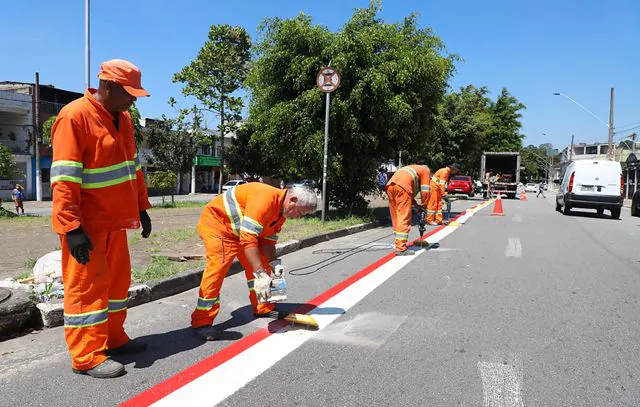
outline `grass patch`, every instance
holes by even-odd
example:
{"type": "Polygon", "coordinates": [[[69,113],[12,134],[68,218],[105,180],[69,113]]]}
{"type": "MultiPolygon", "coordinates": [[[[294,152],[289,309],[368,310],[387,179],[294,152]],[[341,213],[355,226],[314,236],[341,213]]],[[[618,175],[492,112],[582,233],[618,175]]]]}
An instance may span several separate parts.
{"type": "Polygon", "coordinates": [[[338,214],[333,214],[329,213],[323,224],[321,220],[320,215],[316,215],[297,219],[288,219],[285,223],[279,237],[279,242],[283,243],[290,240],[297,240],[316,235],[356,225],[373,221],[374,217],[370,215],[364,216],[341,216],[338,214]]]}
{"type": "Polygon", "coordinates": [[[202,208],[208,204],[208,202],[198,201],[178,201],[174,203],[169,202],[154,204],[151,209],[157,209],[178,208],[202,208]]]}
{"type": "Polygon", "coordinates": [[[140,282],[146,282],[161,279],[183,272],[204,267],[205,261],[178,262],[170,261],[167,257],[154,257],[151,264],[143,270],[137,269],[132,269],[132,276],[135,281],[140,282]]]}
{"type": "Polygon", "coordinates": [[[26,271],[14,277],[14,280],[20,280],[28,278],[32,276],[32,272],[30,271],[26,271]]]}
{"type": "MultiPolygon", "coordinates": [[[[51,224],[51,216],[45,216],[23,215],[18,216],[14,214],[11,214],[15,216],[8,216],[0,215],[0,226],[12,225],[23,224],[27,224],[37,226],[46,226],[51,224]]],[[[5,212],[10,214],[12,213],[5,210],[5,212]]]]}
{"type": "Polygon", "coordinates": [[[25,269],[32,270],[35,265],[37,261],[37,259],[33,258],[29,258],[24,261],[23,266],[25,269]]]}

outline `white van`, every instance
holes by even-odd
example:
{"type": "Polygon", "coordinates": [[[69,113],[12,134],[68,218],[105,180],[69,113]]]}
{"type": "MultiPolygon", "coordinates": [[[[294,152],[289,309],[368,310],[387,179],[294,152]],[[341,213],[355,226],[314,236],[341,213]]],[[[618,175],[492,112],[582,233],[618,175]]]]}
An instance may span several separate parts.
{"type": "Polygon", "coordinates": [[[612,218],[619,219],[623,202],[623,191],[622,170],[619,162],[607,160],[577,160],[570,163],[566,169],[562,182],[556,196],[556,210],[568,215],[572,208],[587,208],[596,209],[598,214],[602,215],[605,209],[610,210],[612,218]]]}

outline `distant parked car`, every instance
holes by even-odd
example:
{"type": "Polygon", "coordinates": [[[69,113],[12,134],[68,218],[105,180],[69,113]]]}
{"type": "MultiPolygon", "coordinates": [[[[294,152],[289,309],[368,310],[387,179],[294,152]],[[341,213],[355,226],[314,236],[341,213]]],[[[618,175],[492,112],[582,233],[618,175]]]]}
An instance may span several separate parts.
{"type": "Polygon", "coordinates": [[[294,187],[300,187],[313,188],[315,184],[313,180],[309,179],[304,179],[299,181],[298,181],[293,184],[294,187]]]}
{"type": "Polygon", "coordinates": [[[248,183],[246,181],[242,180],[231,180],[222,185],[222,190],[223,192],[228,190],[238,185],[244,184],[248,183]]]}
{"type": "Polygon", "coordinates": [[[525,191],[528,192],[537,192],[538,188],[537,184],[533,183],[527,183],[525,187],[525,191]]]}
{"type": "Polygon", "coordinates": [[[449,180],[448,187],[448,192],[455,194],[466,194],[473,198],[475,189],[473,181],[471,176],[459,175],[455,175],[449,180]]]}
{"type": "Polygon", "coordinates": [[[640,217],[640,190],[637,190],[634,194],[632,198],[631,211],[631,216],[640,217]]]}

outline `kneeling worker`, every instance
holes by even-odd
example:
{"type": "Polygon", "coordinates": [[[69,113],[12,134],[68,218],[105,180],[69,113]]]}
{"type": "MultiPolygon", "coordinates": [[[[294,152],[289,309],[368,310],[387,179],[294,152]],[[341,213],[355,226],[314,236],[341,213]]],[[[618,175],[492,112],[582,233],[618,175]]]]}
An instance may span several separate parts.
{"type": "Polygon", "coordinates": [[[233,261],[237,256],[244,269],[249,289],[249,297],[255,316],[266,316],[275,310],[276,304],[259,302],[259,298],[264,301],[268,296],[271,274],[276,259],[275,248],[278,233],[287,218],[296,218],[314,212],[317,206],[317,200],[314,192],[305,188],[278,189],[263,183],[247,183],[230,189],[213,199],[205,208],[197,225],[198,232],[204,244],[206,253],[206,266],[201,282],[196,309],[192,312],[191,325],[202,338],[208,340],[215,340],[219,334],[212,325],[220,309],[219,297],[222,284],[233,261]]]}
{"type": "Polygon", "coordinates": [[[426,210],[430,192],[430,169],[425,165],[409,165],[399,169],[388,182],[386,192],[388,196],[393,229],[395,234],[395,243],[396,255],[413,255],[415,252],[407,250],[407,242],[409,233],[411,226],[412,206],[419,206],[414,198],[420,191],[422,208],[426,210]]]}

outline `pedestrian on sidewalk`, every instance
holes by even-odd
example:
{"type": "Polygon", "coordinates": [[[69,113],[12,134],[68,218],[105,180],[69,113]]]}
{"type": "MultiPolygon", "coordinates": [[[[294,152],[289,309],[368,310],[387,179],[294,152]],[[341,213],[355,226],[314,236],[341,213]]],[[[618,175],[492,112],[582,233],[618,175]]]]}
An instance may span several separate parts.
{"type": "Polygon", "coordinates": [[[377,178],[377,183],[379,191],[383,197],[385,195],[386,187],[386,185],[388,181],[388,176],[384,168],[380,168],[378,171],[377,178]]]}
{"type": "Polygon", "coordinates": [[[98,89],[87,89],[83,97],[68,104],[60,112],[52,128],[53,160],[51,170],[51,180],[53,192],[52,222],[54,231],[60,235],[62,254],[62,269],[64,289],[64,334],[72,360],[72,372],[98,378],[113,378],[125,373],[124,365],[108,358],[107,353],[137,353],[146,350],[146,344],[138,339],[130,339],[123,327],[127,313],[128,290],[131,282],[131,269],[126,230],[142,227],[142,237],[147,238],[151,232],[151,221],[146,211],[150,207],[145,180],[137,154],[134,136],[134,126],[128,110],[138,97],[150,96],[141,86],[141,71],[128,61],[117,59],[105,62],[101,66],[98,89]]]}
{"type": "Polygon", "coordinates": [[[415,253],[407,249],[408,236],[411,228],[412,207],[422,208],[420,210],[426,210],[430,192],[430,169],[425,165],[420,165],[416,164],[403,167],[396,171],[386,186],[386,191],[389,201],[389,207],[395,238],[395,248],[397,256],[412,255],[415,253]],[[421,196],[421,206],[416,203],[415,196],[420,192],[421,196]]]}
{"type": "Polygon", "coordinates": [[[23,200],[24,201],[25,200],[24,189],[20,184],[15,184],[15,186],[13,190],[12,191],[12,198],[14,202],[16,212],[19,216],[19,209],[22,209],[22,214],[24,214],[23,200]]]}
{"type": "Polygon", "coordinates": [[[537,199],[541,194],[542,196],[542,197],[546,199],[546,196],[544,194],[544,189],[545,185],[544,182],[540,182],[538,186],[538,190],[539,189],[537,196],[536,194],[537,199]]]}
{"type": "Polygon", "coordinates": [[[443,225],[442,201],[443,197],[447,196],[446,186],[451,176],[458,173],[460,167],[458,163],[452,163],[446,167],[439,169],[431,179],[430,187],[431,193],[429,199],[429,203],[427,213],[427,223],[431,225],[443,225]]]}
{"type": "MultiPolygon", "coordinates": [[[[276,258],[275,245],[282,226],[287,218],[296,218],[314,212],[317,207],[316,195],[312,190],[302,187],[294,187],[290,189],[279,189],[264,183],[246,183],[226,191],[209,202],[204,209],[197,225],[198,234],[203,241],[206,253],[206,265],[201,282],[196,307],[191,316],[191,326],[203,340],[216,340],[220,333],[212,325],[220,309],[220,291],[225,277],[236,256],[245,271],[253,313],[255,317],[271,316],[276,310],[276,304],[266,302],[272,274],[280,264],[276,258]]],[[[281,274],[283,269],[279,267],[281,274]]]]}

